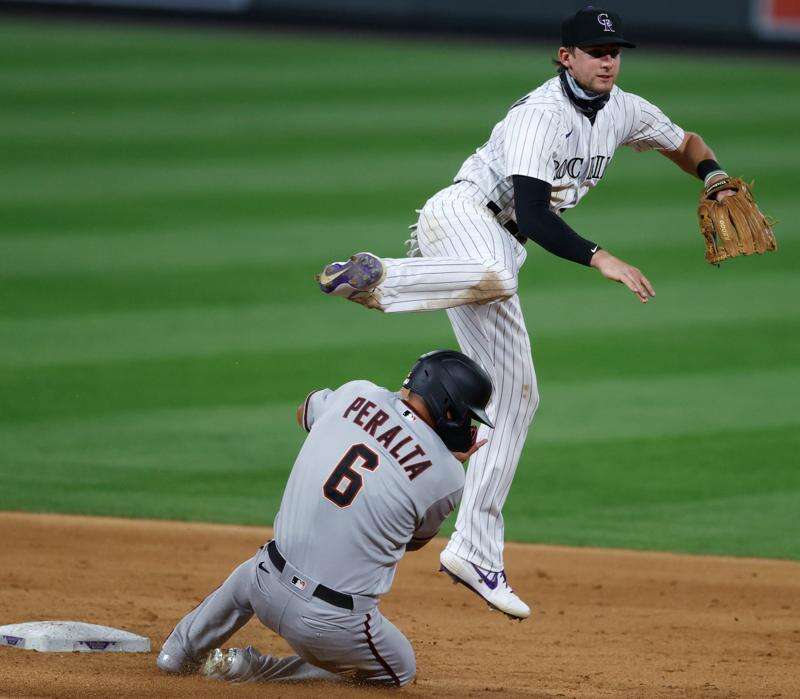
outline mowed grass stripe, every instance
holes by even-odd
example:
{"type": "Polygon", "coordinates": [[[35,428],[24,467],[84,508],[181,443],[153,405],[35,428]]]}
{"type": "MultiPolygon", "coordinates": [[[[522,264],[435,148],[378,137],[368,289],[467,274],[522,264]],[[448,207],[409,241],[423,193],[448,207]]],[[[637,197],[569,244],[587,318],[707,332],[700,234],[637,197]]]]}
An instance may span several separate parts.
{"type": "MultiPolygon", "coordinates": [[[[100,200],[115,204],[134,202],[146,204],[152,199],[161,199],[166,196],[209,196],[222,197],[230,193],[277,197],[306,188],[321,192],[330,191],[352,196],[386,190],[393,182],[400,186],[412,186],[420,180],[415,168],[434,172],[441,171],[443,183],[446,176],[441,156],[415,153],[377,161],[368,154],[353,152],[352,148],[341,160],[340,165],[353,173],[344,180],[339,172],[326,167],[327,159],[313,158],[308,162],[263,167],[249,159],[202,160],[188,164],[173,164],[167,168],[153,163],[104,168],[78,170],[70,178],[67,170],[45,174],[40,184],[48,190],[47,200],[55,205],[68,204],[72,207],[87,206],[100,200]]],[[[35,176],[30,175],[19,179],[0,195],[0,205],[23,208],[41,201],[41,192],[34,187],[35,176]]],[[[458,157],[452,152],[450,158],[458,157]]]]}
{"type": "Polygon", "coordinates": [[[277,101],[270,95],[251,95],[242,103],[227,101],[211,106],[204,99],[190,105],[177,105],[167,100],[156,104],[147,101],[129,106],[111,105],[107,108],[79,114],[51,112],[32,114],[27,120],[8,113],[0,114],[0,145],[21,149],[29,143],[51,147],[57,150],[87,148],[86,160],[100,147],[106,148],[112,156],[116,155],[122,142],[130,147],[154,144],[169,146],[194,142],[199,139],[233,139],[248,133],[259,138],[277,141],[287,137],[329,136],[357,131],[365,137],[414,130],[427,133],[429,127],[443,131],[447,128],[475,130],[477,121],[483,118],[502,117],[501,111],[464,97],[446,96],[420,103],[407,101],[397,96],[377,102],[369,98],[352,99],[342,103],[326,104],[323,112],[316,98],[293,102],[277,101]]]}
{"type": "MultiPolygon", "coordinates": [[[[294,448],[303,442],[303,433],[299,427],[295,431],[294,412],[303,397],[291,403],[267,402],[258,405],[238,406],[213,405],[208,407],[134,412],[83,419],[71,417],[14,427],[14,433],[30,443],[23,447],[22,443],[13,446],[9,452],[14,461],[23,466],[39,467],[50,461],[65,461],[84,466],[103,466],[106,470],[149,469],[161,470],[162,466],[183,469],[190,468],[198,474],[215,472],[224,464],[228,468],[245,468],[260,464],[269,468],[278,468],[264,449],[265,444],[272,444],[280,454],[288,447],[294,448]],[[214,451],[221,460],[219,464],[201,457],[206,450],[214,451]],[[157,465],[153,463],[152,455],[154,446],[162,458],[157,465]],[[73,454],[80,448],[80,458],[65,455],[73,454]]],[[[18,471],[11,476],[23,482],[30,474],[18,471]]],[[[0,426],[0,435],[7,438],[9,430],[0,426]]],[[[280,466],[285,472],[293,460],[280,466]]]]}
{"type": "Polygon", "coordinates": [[[137,197],[119,197],[111,202],[99,197],[86,202],[60,201],[57,207],[49,207],[36,202],[6,204],[0,211],[0,230],[15,236],[25,231],[32,235],[51,235],[57,232],[70,233],[105,233],[112,227],[117,230],[167,230],[197,221],[206,226],[209,220],[220,221],[220,236],[224,235],[224,223],[261,220],[266,231],[271,223],[289,224],[297,237],[299,249],[303,249],[302,225],[306,222],[336,221],[340,213],[349,219],[355,212],[380,219],[396,214],[405,227],[417,217],[412,212],[423,203],[435,188],[443,186],[451,178],[422,171],[414,184],[386,183],[354,191],[343,176],[341,186],[295,189],[287,187],[277,196],[267,196],[261,191],[218,190],[184,193],[166,192],[137,197]]]}
{"type": "MultiPolygon", "coordinates": [[[[526,449],[526,468],[520,470],[505,513],[510,537],[541,541],[561,540],[580,545],[603,545],[788,557],[797,556],[791,527],[800,480],[790,461],[780,459],[786,448],[797,449],[798,432],[796,425],[767,427],[751,426],[734,430],[633,439],[607,435],[602,440],[546,439],[548,418],[541,416],[526,449]],[[609,475],[630,452],[637,456],[611,490],[608,486],[609,475]],[[769,529],[775,521],[783,521],[783,527],[769,529]]],[[[22,427],[19,433],[38,444],[36,450],[19,450],[18,468],[7,478],[13,508],[78,511],[129,516],[158,516],[158,503],[168,506],[177,518],[268,523],[277,506],[291,461],[274,456],[280,451],[293,454],[303,437],[292,421],[293,403],[251,408],[213,407],[206,410],[162,411],[89,420],[66,420],[22,427]],[[157,449],[163,458],[154,464],[148,445],[157,449]],[[76,461],[63,457],[79,449],[83,457],[76,461]]]]}
{"type": "MultiPolygon", "coordinates": [[[[454,63],[426,64],[424,80],[414,69],[415,61],[402,60],[407,53],[398,48],[371,56],[372,64],[366,65],[361,57],[334,63],[320,58],[311,65],[296,65],[289,56],[277,61],[273,56],[256,55],[251,63],[221,60],[217,56],[207,61],[177,62],[165,72],[162,58],[151,61],[88,62],[72,66],[39,66],[31,70],[0,71],[0,85],[12,95],[21,98],[85,100],[91,103],[96,100],[118,103],[120,99],[136,96],[152,99],[178,92],[182,96],[199,98],[210,91],[223,96],[235,92],[252,94],[256,100],[271,92],[288,98],[331,97],[338,102],[351,93],[362,98],[366,91],[376,96],[390,96],[394,87],[413,97],[429,95],[465,94],[469,87],[459,82],[452,83],[448,92],[437,91],[433,87],[462,73],[462,67],[454,63]],[[376,67],[381,69],[380,79],[376,79],[376,67]]],[[[529,79],[540,82],[548,76],[547,56],[538,49],[531,53],[532,61],[539,59],[542,63],[529,79]]],[[[478,64],[473,75],[477,79],[489,80],[493,75],[493,67],[478,64]]],[[[512,78],[506,77],[501,84],[508,84],[512,78]]]]}
{"type": "MultiPolygon", "coordinates": [[[[57,207],[40,206],[36,202],[7,204],[0,212],[0,238],[11,237],[9,252],[25,251],[26,243],[17,242],[24,236],[35,245],[38,237],[95,236],[102,242],[90,258],[100,255],[114,235],[144,234],[144,242],[163,233],[167,238],[178,230],[187,234],[187,255],[191,258],[191,237],[196,229],[201,236],[216,224],[218,246],[223,247],[228,230],[235,232],[249,225],[263,231],[265,247],[276,241],[279,246],[288,231],[300,254],[315,252],[307,244],[304,228],[308,225],[313,231],[330,222],[332,232],[340,228],[339,221],[359,218],[359,245],[388,256],[404,256],[403,242],[408,236],[407,226],[418,218],[414,210],[422,206],[432,191],[449,183],[449,173],[425,172],[415,183],[371,184],[368,191],[341,190],[337,185],[297,191],[287,186],[279,193],[230,191],[222,193],[214,189],[204,192],[158,193],[137,197],[120,197],[110,202],[98,197],[84,202],[60,201],[57,207]]],[[[669,247],[695,252],[703,249],[694,211],[696,191],[681,191],[680,203],[662,207],[656,205],[650,215],[645,207],[603,204],[600,197],[592,198],[582,209],[564,215],[571,225],[598,239],[610,250],[620,243],[660,250],[669,247]],[[632,216],[645,211],[641,220],[632,216]]],[[[781,218],[775,232],[787,256],[769,263],[780,267],[797,259],[797,243],[787,225],[794,212],[792,199],[770,192],[764,211],[781,218]]],[[[675,196],[654,187],[639,198],[658,202],[675,201],[675,196]]],[[[347,238],[335,238],[333,233],[329,240],[341,240],[344,250],[335,255],[349,254],[347,238]]],[[[7,262],[0,269],[0,274],[14,275],[14,266],[7,262]]],[[[609,188],[609,197],[627,196],[622,188],[609,188]]],[[[545,254],[534,244],[529,244],[529,257],[545,254]]],[[[327,242],[320,258],[330,256],[327,242]]]]}
{"type": "MultiPolygon", "coordinates": [[[[399,255],[403,249],[402,242],[407,236],[407,225],[375,220],[355,210],[348,215],[341,214],[335,220],[314,223],[305,218],[300,222],[266,223],[261,219],[222,221],[223,215],[213,219],[179,221],[165,227],[136,231],[126,227],[118,230],[110,223],[104,232],[92,234],[68,233],[57,230],[39,236],[6,234],[3,239],[4,266],[0,271],[0,277],[17,277],[101,273],[112,274],[137,271],[223,268],[248,263],[273,264],[308,259],[309,270],[317,271],[312,262],[352,252],[349,247],[371,239],[385,245],[394,241],[399,255]]],[[[407,218],[409,223],[417,216],[412,210],[407,218]]]]}
{"type": "MultiPolygon", "coordinates": [[[[172,356],[115,362],[4,368],[0,372],[4,392],[0,397],[0,413],[6,422],[32,420],[61,415],[93,415],[147,408],[182,407],[223,403],[244,404],[268,400],[291,400],[299,390],[340,384],[353,377],[365,375],[363,356],[380,356],[386,365],[370,376],[378,383],[395,381],[399,371],[429,347],[428,340],[409,336],[409,344],[363,342],[354,351],[332,354],[307,347],[300,336],[297,349],[228,353],[199,358],[172,356]]],[[[671,329],[645,334],[638,330],[614,331],[614,337],[572,335],[539,343],[535,351],[543,396],[552,384],[576,382],[588,391],[591,381],[606,379],[637,382],[636,390],[642,393],[648,380],[676,378],[684,371],[695,381],[707,374],[720,382],[715,403],[734,400],[725,378],[747,374],[764,381],[763,366],[786,372],[786,381],[797,380],[798,360],[790,341],[800,330],[800,324],[777,326],[768,322],[739,325],[725,333],[694,327],[688,335],[676,336],[671,329]],[[675,355],[682,358],[680,372],[675,368],[675,355]]],[[[359,326],[357,320],[347,327],[321,326],[319,332],[346,332],[359,326]]],[[[686,396],[677,394],[664,397],[680,407],[686,396]]],[[[644,410],[635,395],[627,394],[635,410],[644,410]]],[[[778,393],[791,403],[797,391],[778,393]]],[[[275,328],[275,332],[292,332],[290,328],[275,328]]],[[[607,402],[614,399],[612,394],[603,396],[607,402]]]]}
{"type": "MultiPolygon", "coordinates": [[[[276,215],[266,220],[257,212],[236,212],[227,207],[201,216],[189,211],[183,219],[170,218],[150,226],[119,226],[116,220],[108,220],[104,229],[91,234],[58,227],[34,235],[8,231],[2,236],[4,266],[0,267],[0,277],[6,278],[58,274],[133,271],[138,270],[222,267],[249,262],[274,262],[296,258],[308,259],[310,264],[348,254],[353,247],[369,247],[386,256],[403,256],[409,224],[418,218],[410,202],[393,202],[390,215],[377,218],[359,205],[345,212],[339,205],[336,217],[326,221],[326,212],[303,212],[303,218],[281,220],[276,215]]],[[[621,244],[661,254],[665,251],[685,252],[687,259],[698,260],[697,252],[702,244],[694,210],[664,197],[651,204],[627,204],[614,197],[609,203],[599,196],[583,207],[564,214],[571,226],[594,228],[596,237],[612,248],[621,244]]],[[[741,259],[716,272],[711,278],[730,277],[729,269],[745,275],[767,267],[775,272],[796,259],[797,241],[785,235],[785,223],[776,227],[783,254],[763,258],[755,265],[741,265],[741,259]]],[[[777,214],[792,211],[793,199],[769,193],[770,211],[777,214]]],[[[533,243],[528,243],[528,261],[523,269],[549,256],[533,243]]],[[[610,187],[611,194],[617,194],[617,184],[610,187]]],[[[709,270],[699,264],[693,271],[709,270]]]]}
{"type": "MultiPolygon", "coordinates": [[[[188,105],[207,100],[209,94],[222,101],[242,104],[251,103],[270,97],[290,103],[296,101],[303,103],[310,99],[337,104],[347,103],[351,96],[358,100],[367,92],[374,100],[395,99],[399,88],[409,99],[420,100],[430,99],[441,100],[443,92],[438,80],[422,80],[417,76],[400,81],[358,79],[359,70],[345,82],[339,85],[336,74],[325,80],[326,69],[319,70],[312,80],[291,81],[291,76],[284,80],[282,68],[278,68],[273,81],[267,80],[261,87],[257,78],[254,84],[243,81],[240,85],[235,70],[231,70],[227,80],[181,83],[179,75],[174,75],[169,82],[161,86],[144,81],[137,85],[120,84],[110,79],[107,84],[85,85],[76,87],[53,85],[49,89],[31,90],[26,87],[10,85],[6,87],[12,111],[17,113],[30,109],[34,111],[52,107],[63,109],[65,103],[74,105],[81,110],[100,109],[112,105],[117,108],[143,101],[155,102],[162,100],[174,105],[188,105]],[[273,94],[258,94],[259,88],[265,91],[273,86],[273,94]]],[[[462,82],[453,82],[449,90],[464,97],[471,93],[470,85],[462,82]]],[[[530,82],[519,82],[510,86],[520,97],[532,88],[530,82]]],[[[542,71],[539,76],[545,79],[551,75],[542,71]]],[[[270,75],[269,69],[265,68],[265,75],[270,75]]],[[[514,92],[506,95],[513,98],[514,92]]]]}
{"type": "MultiPolygon", "coordinates": [[[[287,224],[268,231],[249,261],[219,253],[223,262],[213,260],[213,246],[196,263],[169,265],[114,264],[110,261],[108,270],[97,271],[105,255],[126,254],[119,246],[107,246],[93,255],[95,270],[45,271],[34,273],[0,275],[0,319],[70,316],[130,310],[236,306],[269,303],[319,303],[322,298],[313,277],[330,258],[343,259],[359,249],[369,248],[381,255],[403,257],[402,237],[386,228],[383,238],[376,238],[361,228],[357,238],[342,237],[320,246],[323,255],[292,256],[287,252],[270,259],[269,233],[297,240],[298,230],[287,224]]],[[[709,317],[737,317],[740,307],[748,307],[747,297],[739,301],[736,283],[752,284],[747,291],[750,299],[770,306],[774,297],[797,291],[798,281],[792,270],[791,258],[761,257],[733,261],[723,270],[714,270],[704,262],[699,234],[693,243],[687,234],[668,247],[608,237],[607,247],[633,256],[668,302],[705,298],[709,317]],[[678,290],[688,283],[688,294],[678,290]]],[[[554,290],[557,298],[524,302],[523,309],[530,319],[550,318],[557,306],[567,313],[574,312],[574,296],[557,297],[573,290],[581,290],[610,304],[622,302],[619,312],[644,314],[644,309],[633,310],[624,287],[604,281],[595,271],[554,259],[533,245],[529,259],[519,276],[522,299],[541,291],[554,290]]],[[[299,239],[297,247],[313,249],[313,239],[299,239]]],[[[661,303],[658,295],[649,309],[661,303]]],[[[347,306],[354,314],[363,309],[347,306]]],[[[224,250],[224,238],[217,243],[224,250]]],[[[593,298],[583,302],[591,307],[593,298]]]]}
{"type": "MultiPolygon", "coordinates": [[[[455,73],[450,83],[414,78],[407,81],[393,81],[389,76],[374,84],[367,83],[356,74],[351,86],[343,86],[321,68],[313,81],[299,84],[280,67],[276,73],[260,73],[280,80],[271,88],[268,81],[262,86],[231,68],[222,87],[209,80],[191,86],[180,74],[165,73],[174,81],[161,87],[134,88],[126,84],[124,77],[108,79],[117,86],[86,87],[83,71],[76,71],[75,80],[83,83],[83,87],[64,86],[62,94],[51,82],[51,89],[15,88],[0,76],[0,83],[11,98],[2,118],[3,125],[12,125],[24,115],[33,116],[32,127],[43,121],[52,124],[55,117],[61,117],[69,134],[86,116],[88,136],[93,125],[101,138],[123,113],[147,125],[183,116],[190,117],[196,130],[209,117],[212,123],[225,115],[231,123],[239,112],[245,112],[245,125],[262,111],[265,120],[274,119],[280,129],[280,115],[296,113],[301,122],[311,119],[310,110],[323,104],[332,110],[332,119],[351,111],[358,122],[371,113],[378,117],[385,110],[390,121],[425,102],[433,117],[449,106],[448,123],[464,123],[467,117],[488,119],[495,115],[499,119],[514,100],[551,75],[548,71],[526,71],[513,79],[487,85],[486,100],[475,103],[473,90],[459,82],[455,73]],[[208,96],[212,92],[218,100],[218,109],[210,114],[208,96]],[[100,116],[106,116],[108,121],[103,125],[100,116]]],[[[787,137],[795,137],[796,133],[791,127],[791,117],[798,113],[798,104],[789,101],[780,112],[761,113],[754,107],[759,100],[741,106],[729,92],[715,97],[707,94],[693,103],[670,98],[669,94],[658,101],[674,120],[690,128],[706,128],[734,139],[757,138],[758,128],[768,127],[787,137]],[[738,121],[734,120],[731,110],[737,110],[738,121]]],[[[800,81],[788,72],[774,76],[765,96],[800,81]]],[[[624,89],[641,93],[636,81],[622,82],[624,89]]],[[[154,78],[148,75],[146,85],[152,85],[154,78]]],[[[432,126],[439,120],[428,119],[432,126]]],[[[654,99],[652,92],[644,94],[654,99]]]]}
{"type": "Polygon", "coordinates": [[[532,65],[548,61],[549,51],[537,45],[496,48],[490,44],[469,42],[434,45],[428,41],[405,38],[396,40],[362,38],[352,42],[322,34],[288,36],[281,32],[204,32],[195,28],[184,30],[174,28],[159,38],[159,29],[128,27],[105,28],[81,46],[74,37],[82,28],[48,26],[48,43],[46,47],[37,42],[41,37],[41,26],[5,21],[0,27],[0,35],[4,39],[0,53],[4,66],[13,66],[25,70],[46,70],[87,66],[101,72],[107,66],[112,70],[136,65],[149,69],[154,66],[167,75],[203,65],[235,72],[261,71],[272,66],[295,68],[302,79],[316,79],[323,70],[347,80],[353,69],[365,71],[375,67],[368,75],[377,83],[385,76],[402,80],[423,79],[427,76],[438,77],[443,73],[461,75],[467,70],[488,80],[502,79],[503,75],[497,75],[497,68],[505,67],[507,72],[525,73],[525,67],[518,65],[508,65],[509,57],[515,55],[530,57],[532,65]],[[48,53],[56,54],[62,61],[55,65],[48,53]],[[364,64],[364,55],[369,55],[372,64],[364,64]],[[337,61],[330,61],[333,53],[337,61]]]}
{"type": "MultiPolygon", "coordinates": [[[[206,137],[212,140],[237,138],[245,131],[263,138],[301,136],[310,134],[331,135],[356,131],[363,137],[414,130],[426,134],[451,128],[459,132],[479,130],[482,121],[486,132],[503,116],[505,103],[514,98],[507,92],[498,92],[495,102],[475,102],[472,93],[440,94],[422,104],[392,95],[378,101],[362,95],[340,103],[326,103],[323,113],[317,99],[277,100],[270,94],[253,94],[247,91],[242,100],[229,100],[211,105],[203,98],[192,104],[176,103],[167,97],[156,103],[145,101],[122,105],[113,102],[105,108],[77,113],[73,107],[37,112],[27,108],[24,119],[9,110],[0,115],[0,144],[14,153],[32,144],[52,148],[56,154],[64,150],[75,151],[80,147],[88,149],[84,160],[89,160],[96,148],[104,147],[109,155],[120,157],[125,153],[117,153],[122,142],[129,147],[155,144],[172,147],[206,137]]],[[[705,127],[739,148],[750,144],[759,145],[768,152],[777,146],[749,131],[742,133],[736,127],[748,116],[762,128],[783,128],[800,110],[791,105],[781,112],[765,114],[757,104],[741,105],[737,98],[729,96],[729,104],[710,114],[704,101],[696,112],[681,108],[671,116],[687,128],[705,127]]],[[[784,134],[791,140],[796,140],[796,131],[784,134]]]]}
{"type": "MultiPolygon", "coordinates": [[[[10,164],[24,167],[27,152],[44,155],[55,164],[68,156],[80,165],[99,155],[116,162],[137,154],[142,158],[157,158],[156,145],[167,159],[190,153],[189,149],[201,142],[200,156],[213,148],[221,154],[246,155],[248,145],[253,156],[274,150],[276,158],[294,151],[307,155],[347,149],[343,140],[356,134],[361,148],[380,143],[387,157],[417,144],[434,151],[458,147],[468,152],[484,141],[494,123],[503,116],[504,109],[486,109],[471,103],[472,94],[426,98],[425,110],[415,102],[398,102],[396,92],[383,101],[375,97],[364,102],[352,98],[340,104],[327,104],[323,114],[316,98],[295,104],[265,94],[258,98],[247,92],[242,103],[227,98],[216,112],[209,114],[207,100],[177,107],[174,98],[166,96],[163,108],[138,114],[135,107],[113,103],[111,109],[72,110],[58,119],[51,112],[31,120],[6,115],[0,140],[10,164]]],[[[723,120],[706,116],[703,120],[673,112],[673,118],[688,129],[700,130],[724,144],[729,158],[741,158],[752,167],[751,152],[778,153],[785,142],[764,142],[763,134],[765,127],[789,142],[798,142],[791,111],[765,116],[754,115],[751,122],[740,123],[735,130],[723,120]]],[[[510,101],[514,97],[498,95],[498,102],[510,101]]],[[[148,100],[136,99],[136,104],[151,104],[148,100]]]]}
{"type": "Polygon", "coordinates": [[[714,432],[633,439],[610,439],[600,444],[575,437],[548,444],[535,433],[526,446],[525,467],[519,469],[505,511],[507,535],[542,541],[560,540],[573,545],[598,545],[650,549],[656,548],[695,552],[797,558],[797,500],[800,495],[800,475],[788,455],[800,449],[800,432],[793,426],[751,426],[714,432]],[[613,477],[622,462],[626,464],[624,476],[613,477]]]}
{"type": "MultiPolygon", "coordinates": [[[[349,127],[335,138],[310,140],[307,135],[295,139],[272,134],[265,138],[241,131],[233,138],[220,137],[212,147],[206,138],[172,141],[162,148],[158,142],[140,144],[136,153],[130,144],[121,142],[106,155],[105,145],[95,153],[81,145],[75,146],[83,155],[78,161],[66,157],[55,160],[45,172],[38,171],[30,162],[11,169],[5,174],[9,181],[0,198],[3,205],[22,204],[42,197],[43,190],[50,202],[73,201],[83,203],[102,197],[112,197],[117,200],[139,199],[153,194],[214,191],[261,192],[266,196],[279,194],[287,188],[334,186],[343,189],[339,170],[332,171],[325,166],[335,155],[339,168],[354,172],[347,187],[369,191],[371,183],[381,186],[390,175],[414,182],[418,169],[439,177],[442,187],[452,180],[465,154],[461,135],[453,128],[445,139],[435,131],[423,137],[418,129],[392,132],[392,147],[376,147],[391,135],[389,131],[363,139],[359,150],[352,147],[352,132],[349,127]],[[102,161],[91,160],[101,152],[105,153],[102,161]],[[258,159],[268,157],[268,164],[258,159]]],[[[629,167],[609,169],[609,181],[635,192],[641,188],[641,174],[656,167],[663,169],[668,189],[683,189],[687,183],[675,180],[666,160],[650,154],[627,160],[623,152],[620,156],[629,167]]],[[[769,194],[769,202],[789,198],[790,192],[780,180],[789,171],[779,168],[769,172],[764,183],[758,182],[769,194]]],[[[766,156],[777,158],[780,150],[776,145],[766,156]]],[[[663,195],[653,203],[663,207],[663,195]]],[[[746,147],[755,148],[757,143],[748,143],[746,147]]],[[[642,206],[633,204],[632,211],[642,206]]],[[[52,150],[46,157],[54,157],[52,150]]]]}
{"type": "MultiPolygon", "coordinates": [[[[296,68],[301,79],[321,67],[329,71],[339,71],[337,78],[346,79],[352,67],[364,69],[363,56],[367,51],[379,74],[405,78],[417,66],[424,68],[426,76],[438,76],[439,71],[461,75],[465,73],[493,79],[515,73],[529,73],[532,67],[546,63],[551,53],[549,48],[517,46],[498,48],[489,45],[459,44],[432,46],[424,42],[412,42],[413,51],[409,51],[409,41],[364,39],[347,46],[335,37],[306,38],[264,34],[209,33],[175,30],[159,39],[158,30],[113,28],[104,36],[94,37],[90,45],[76,46],[72,28],[49,27],[49,49],[54,53],[69,53],[58,67],[87,65],[101,71],[107,66],[118,69],[132,63],[145,69],[169,61],[175,71],[188,70],[197,65],[228,66],[232,72],[256,71],[264,66],[253,62],[261,59],[296,68]],[[338,60],[333,64],[328,58],[334,51],[338,60]],[[514,61],[514,57],[528,59],[530,63],[514,61]]],[[[670,54],[666,59],[673,69],[670,73],[657,69],[666,57],[651,54],[647,56],[632,56],[625,64],[626,75],[649,87],[670,91],[686,84],[680,69],[695,69],[696,57],[670,54]]],[[[4,38],[3,55],[17,64],[45,70],[52,65],[45,52],[30,50],[38,37],[39,27],[19,22],[10,22],[0,29],[4,38]]],[[[746,81],[750,75],[757,76],[760,81],[747,86],[753,94],[769,95],[768,81],[791,70],[791,66],[775,60],[728,57],[723,61],[704,56],[704,65],[735,66],[737,79],[746,81]]],[[[708,94],[729,95],[724,80],[708,83],[708,94]]]]}
{"type": "MultiPolygon", "coordinates": [[[[736,390],[736,399],[719,409],[719,391],[727,385],[720,375],[659,377],[648,383],[639,377],[619,381],[605,378],[590,382],[585,393],[572,382],[549,382],[543,394],[543,409],[536,416],[531,439],[525,449],[525,462],[538,470],[551,458],[574,469],[590,470],[595,481],[589,488],[576,491],[569,502],[577,508],[600,492],[612,502],[626,500],[624,477],[612,488],[601,488],[606,475],[599,463],[615,459],[631,463],[635,470],[645,469],[646,452],[604,454],[607,443],[674,443],[673,470],[652,474],[674,491],[693,493],[695,479],[705,477],[697,465],[710,472],[724,472],[736,477],[725,462],[717,463],[715,452],[755,431],[773,435],[764,447],[780,447],[777,435],[792,434],[796,441],[800,416],[777,413],[769,407],[788,396],[800,370],[797,366],[790,370],[771,370],[730,376],[729,385],[736,390]],[[708,451],[695,447],[708,440],[708,451]],[[602,400],[610,392],[615,400],[602,400]]],[[[218,403],[180,407],[157,406],[92,415],[68,414],[0,426],[0,438],[10,463],[41,465],[46,459],[122,468],[159,466],[166,463],[191,464],[197,469],[216,470],[215,458],[200,458],[210,442],[229,445],[259,461],[294,460],[296,454],[283,447],[298,448],[304,438],[302,431],[293,432],[295,410],[308,391],[287,391],[281,387],[288,397],[270,391],[259,400],[244,404],[218,403]],[[260,441],[267,440],[274,448],[264,452],[260,441]],[[161,458],[153,460],[154,448],[161,458]]],[[[790,489],[800,483],[791,448],[787,450],[770,466],[767,456],[753,460],[759,465],[746,474],[771,489],[783,483],[790,489]],[[793,478],[785,483],[781,475],[788,468],[793,478]]],[[[557,493],[552,493],[546,469],[538,475],[521,470],[519,477],[539,480],[541,485],[529,494],[541,514],[561,511],[557,493]]],[[[698,494],[745,492],[731,480],[727,489],[698,494]]],[[[385,376],[384,385],[397,388],[404,376],[385,376]]],[[[649,498],[660,500],[665,493],[654,488],[649,498]]],[[[14,471],[20,479],[32,474],[14,471]]],[[[749,451],[756,453],[759,447],[756,442],[749,451]]]]}
{"type": "MultiPolygon", "coordinates": [[[[182,308],[127,311],[17,320],[0,320],[0,336],[7,339],[0,347],[0,364],[9,367],[39,366],[152,358],[164,356],[203,357],[222,353],[285,350],[297,346],[297,337],[315,336],[315,345],[326,350],[355,351],[351,334],[333,329],[360,324],[381,343],[404,342],[412,328],[419,340],[432,342],[450,341],[450,327],[445,315],[439,312],[385,317],[337,298],[327,299],[317,292],[310,275],[292,304],[277,302],[216,307],[206,305],[182,308]],[[292,334],[277,331],[291,326],[292,334]]],[[[596,289],[591,284],[604,284],[598,277],[567,291],[538,287],[533,279],[523,293],[523,310],[533,336],[545,343],[563,337],[580,336],[579,352],[585,351],[584,342],[605,344],[609,332],[646,333],[650,344],[654,335],[666,342],[668,336],[695,333],[726,336],[765,327],[779,345],[781,361],[800,360],[800,350],[792,353],[790,328],[800,322],[800,312],[794,299],[800,291],[800,283],[792,274],[751,275],[746,279],[659,284],[659,297],[645,308],[617,287],[596,289]],[[733,292],[739,294],[733,314],[716,313],[733,292]],[[703,303],[692,304],[692,300],[703,297],[703,303]],[[579,305],[581,314],[569,313],[579,305]]]]}

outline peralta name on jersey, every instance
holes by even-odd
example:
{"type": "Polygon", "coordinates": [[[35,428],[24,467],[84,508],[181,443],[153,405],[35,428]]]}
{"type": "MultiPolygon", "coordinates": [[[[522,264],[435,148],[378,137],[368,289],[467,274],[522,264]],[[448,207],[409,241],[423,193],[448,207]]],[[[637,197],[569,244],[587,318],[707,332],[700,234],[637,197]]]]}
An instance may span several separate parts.
{"type": "Polygon", "coordinates": [[[377,407],[376,403],[359,396],[350,405],[343,414],[344,418],[351,420],[387,449],[389,453],[402,467],[409,479],[413,480],[432,465],[431,460],[420,460],[410,463],[415,458],[423,457],[427,454],[422,447],[414,441],[413,437],[406,434],[400,425],[394,425],[386,426],[389,414],[377,407]]]}

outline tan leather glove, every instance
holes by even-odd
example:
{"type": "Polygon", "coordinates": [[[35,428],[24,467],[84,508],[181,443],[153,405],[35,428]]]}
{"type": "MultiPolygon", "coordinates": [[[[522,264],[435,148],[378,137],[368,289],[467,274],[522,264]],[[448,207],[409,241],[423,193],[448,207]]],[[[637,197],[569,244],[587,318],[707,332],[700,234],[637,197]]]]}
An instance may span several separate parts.
{"type": "Polygon", "coordinates": [[[705,256],[708,263],[716,265],[725,260],[742,255],[760,254],[777,249],[777,244],[772,228],[774,222],[765,217],[757,205],[751,193],[751,186],[739,178],[727,177],[705,187],[701,194],[698,209],[698,215],[701,232],[705,239],[706,252],[705,256]],[[718,202],[711,198],[722,189],[734,189],[735,193],[718,202]]]}

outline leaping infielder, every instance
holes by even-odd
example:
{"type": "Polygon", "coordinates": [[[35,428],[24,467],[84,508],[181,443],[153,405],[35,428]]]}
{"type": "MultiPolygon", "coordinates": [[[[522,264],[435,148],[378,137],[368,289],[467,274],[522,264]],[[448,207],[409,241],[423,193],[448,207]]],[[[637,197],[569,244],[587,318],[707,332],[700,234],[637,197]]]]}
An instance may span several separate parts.
{"type": "Polygon", "coordinates": [[[539,398],[529,339],[517,294],[518,275],[527,254],[524,245],[529,238],[556,256],[596,269],[606,278],[622,283],[645,304],[656,292],[643,272],[575,232],[560,216],[601,181],[618,147],[626,145],[638,151],[656,150],[705,183],[698,212],[706,246],[706,259],[714,264],[741,254],[761,253],[777,248],[772,232],[743,181],[728,177],[702,138],[677,126],[653,104],[616,86],[623,47],[635,47],[624,38],[618,14],[589,6],[563,21],[557,75],[517,101],[493,130],[488,141],[466,160],[451,185],[434,195],[423,207],[410,242],[409,258],[383,260],[367,252],[327,265],[318,278],[322,290],[388,313],[446,309],[462,350],[485,367],[496,386],[489,411],[496,429],[481,428],[479,437],[488,439],[487,447],[473,456],[454,533],[441,557],[442,568],[479,593],[493,606],[521,619],[530,615],[530,607],[512,591],[505,576],[503,560],[504,527],[502,511],[539,398]]]}

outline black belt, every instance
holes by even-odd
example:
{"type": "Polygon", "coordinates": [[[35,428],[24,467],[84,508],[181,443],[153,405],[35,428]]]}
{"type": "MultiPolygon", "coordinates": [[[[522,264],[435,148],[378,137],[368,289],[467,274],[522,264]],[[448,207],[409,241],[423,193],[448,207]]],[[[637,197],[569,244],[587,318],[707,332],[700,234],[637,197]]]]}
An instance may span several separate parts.
{"type": "MultiPolygon", "coordinates": [[[[525,245],[527,239],[524,235],[520,233],[517,223],[512,219],[508,219],[505,223],[501,224],[520,244],[525,245]]],[[[502,210],[495,202],[491,200],[487,202],[486,206],[495,217],[496,217],[500,214],[502,210]]]]}
{"type": "MultiPolygon", "coordinates": [[[[354,607],[354,603],[351,595],[338,592],[319,583],[312,593],[312,595],[335,606],[353,611],[354,607]]],[[[267,552],[272,563],[281,573],[284,569],[287,562],[278,550],[273,539],[267,546],[267,552]]]]}

